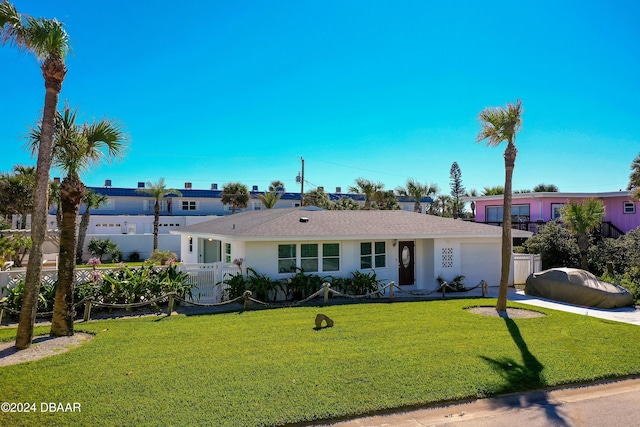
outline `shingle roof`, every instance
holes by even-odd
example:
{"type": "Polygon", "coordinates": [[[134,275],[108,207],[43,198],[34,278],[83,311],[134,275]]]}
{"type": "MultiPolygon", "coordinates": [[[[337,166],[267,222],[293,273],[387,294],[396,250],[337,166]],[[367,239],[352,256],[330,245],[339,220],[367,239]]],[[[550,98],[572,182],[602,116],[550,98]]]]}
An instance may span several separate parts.
{"type": "MultiPolygon", "coordinates": [[[[235,240],[248,241],[260,240],[289,239],[307,240],[332,238],[346,240],[368,238],[400,238],[497,237],[501,236],[501,227],[404,211],[366,210],[349,210],[337,211],[306,208],[276,209],[244,212],[180,228],[173,230],[180,234],[191,234],[221,236],[235,240]]],[[[513,237],[529,237],[533,233],[516,230],[512,230],[513,237]]]]}

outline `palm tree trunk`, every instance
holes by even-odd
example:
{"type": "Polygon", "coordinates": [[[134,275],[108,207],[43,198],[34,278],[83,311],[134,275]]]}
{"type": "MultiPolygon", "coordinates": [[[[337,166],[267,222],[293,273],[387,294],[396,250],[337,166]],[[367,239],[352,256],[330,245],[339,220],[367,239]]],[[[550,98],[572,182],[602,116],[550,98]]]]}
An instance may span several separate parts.
{"type": "Polygon", "coordinates": [[[75,260],[77,241],[76,227],[79,208],[86,189],[77,174],[65,177],[60,189],[61,194],[63,218],[60,233],[60,246],[58,272],[58,276],[50,335],[55,336],[70,336],[74,334],[74,323],[75,312],[74,299],[75,277],[75,260]]]}
{"type": "Polygon", "coordinates": [[[588,235],[580,234],[577,237],[577,242],[580,253],[581,259],[581,268],[587,272],[589,268],[588,261],[588,253],[590,244],[588,235]]]}
{"type": "Polygon", "coordinates": [[[82,261],[83,249],[89,224],[90,216],[90,210],[89,206],[86,206],[86,210],[82,213],[78,234],[78,241],[76,249],[76,263],[81,263],[82,261]]]}
{"type": "Polygon", "coordinates": [[[153,244],[153,249],[154,251],[158,249],[158,242],[159,222],[160,208],[159,199],[156,199],[154,207],[154,216],[153,233],[154,237],[153,244]]]}
{"type": "Polygon", "coordinates": [[[505,165],[505,181],[503,209],[502,238],[501,265],[501,273],[497,304],[496,305],[496,311],[506,311],[507,307],[507,299],[509,278],[511,270],[512,242],[511,231],[512,190],[512,179],[517,151],[515,146],[509,141],[504,153],[505,165]]]}
{"type": "Polygon", "coordinates": [[[45,78],[45,86],[46,90],[44,105],[41,136],[38,151],[38,155],[32,219],[31,235],[33,244],[30,251],[25,280],[25,288],[16,337],[16,348],[20,350],[28,348],[32,340],[37,308],[37,302],[40,288],[42,268],[42,246],[45,240],[47,231],[47,222],[49,178],[52,156],[55,116],[62,83],[66,69],[62,62],[62,78],[58,80],[47,78],[45,72],[46,60],[42,67],[45,78]]]}

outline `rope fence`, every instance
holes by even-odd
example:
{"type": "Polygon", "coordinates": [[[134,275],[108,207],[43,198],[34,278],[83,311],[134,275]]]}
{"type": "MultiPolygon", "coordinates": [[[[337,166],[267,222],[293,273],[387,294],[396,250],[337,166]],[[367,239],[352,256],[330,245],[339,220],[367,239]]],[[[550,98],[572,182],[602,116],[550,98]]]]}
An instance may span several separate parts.
{"type": "MultiPolygon", "coordinates": [[[[167,315],[171,316],[176,301],[189,305],[199,307],[220,307],[236,303],[242,303],[245,311],[249,309],[250,303],[254,303],[263,307],[280,308],[299,306],[323,295],[323,304],[328,305],[330,295],[343,298],[352,299],[381,298],[388,289],[388,299],[391,303],[395,297],[394,289],[399,293],[420,297],[425,297],[440,292],[445,299],[447,290],[457,293],[467,292],[481,287],[483,298],[488,295],[488,283],[482,280],[477,285],[471,288],[458,289],[443,281],[439,287],[431,291],[422,293],[410,291],[404,289],[392,281],[375,291],[371,291],[361,295],[351,295],[343,293],[331,288],[331,283],[324,282],[318,291],[299,301],[272,303],[261,301],[255,298],[250,290],[246,290],[242,295],[230,300],[217,303],[201,303],[182,298],[175,292],[171,292],[151,300],[127,304],[104,303],[96,300],[92,297],[87,297],[73,305],[77,308],[84,304],[84,313],[83,318],[85,322],[90,320],[92,307],[96,307],[112,309],[128,309],[139,308],[150,305],[156,305],[167,300],[167,315]]],[[[0,307],[0,324],[5,311],[10,314],[19,316],[20,311],[9,308],[4,302],[0,307]]],[[[53,316],[53,311],[35,314],[39,317],[53,316]]]]}

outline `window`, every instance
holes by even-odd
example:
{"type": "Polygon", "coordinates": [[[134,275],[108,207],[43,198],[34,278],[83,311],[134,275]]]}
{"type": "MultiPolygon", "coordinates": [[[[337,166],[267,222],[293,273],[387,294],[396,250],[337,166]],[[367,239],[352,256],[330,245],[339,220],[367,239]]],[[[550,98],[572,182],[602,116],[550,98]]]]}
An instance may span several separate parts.
{"type": "Polygon", "coordinates": [[[321,244],[313,243],[306,244],[290,244],[278,245],[278,271],[280,274],[293,272],[297,267],[307,272],[318,272],[339,271],[340,267],[340,248],[338,243],[327,243],[321,244]]]}
{"type": "Polygon", "coordinates": [[[551,206],[551,219],[557,219],[561,218],[561,211],[565,204],[561,203],[552,203],[551,206]]]}
{"type": "Polygon", "coordinates": [[[230,263],[231,261],[231,244],[229,243],[225,243],[225,261],[226,263],[230,263]]]}
{"type": "Polygon", "coordinates": [[[635,202],[627,201],[628,202],[624,202],[623,211],[624,214],[635,214],[635,202]]]}
{"type": "Polygon", "coordinates": [[[296,267],[296,244],[288,244],[286,245],[278,245],[278,273],[286,273],[294,271],[296,267]]]}
{"type": "Polygon", "coordinates": [[[386,266],[386,242],[361,242],[361,269],[382,268],[386,266]]]}
{"type": "Polygon", "coordinates": [[[188,239],[188,251],[189,253],[193,253],[193,238],[189,236],[188,239]]]}
{"type": "Polygon", "coordinates": [[[302,269],[306,272],[318,272],[318,244],[301,244],[301,261],[300,265],[302,269]]]}
{"type": "MultiPolygon", "coordinates": [[[[528,204],[524,205],[512,205],[512,221],[530,221],[530,208],[528,204]]],[[[497,206],[486,206],[486,222],[503,222],[503,205],[497,206]]]]}
{"type": "Polygon", "coordinates": [[[185,211],[193,211],[197,210],[197,202],[195,201],[183,200],[182,203],[182,210],[185,211]]]}
{"type": "Polygon", "coordinates": [[[323,243],[322,258],[322,271],[339,271],[340,264],[339,255],[339,243],[323,243]]]}
{"type": "MultiPolygon", "coordinates": [[[[146,211],[154,211],[155,209],[155,202],[154,198],[149,200],[143,200],[143,210],[146,211]]],[[[168,211],[168,201],[166,200],[159,200],[159,211],[164,212],[168,211]]]]}

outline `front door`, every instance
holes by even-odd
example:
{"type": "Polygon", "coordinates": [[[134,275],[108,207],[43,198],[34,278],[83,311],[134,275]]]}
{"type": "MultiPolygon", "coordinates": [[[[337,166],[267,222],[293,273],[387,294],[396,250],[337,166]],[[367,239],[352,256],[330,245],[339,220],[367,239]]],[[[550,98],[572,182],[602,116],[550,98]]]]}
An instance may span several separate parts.
{"type": "Polygon", "coordinates": [[[415,243],[412,241],[401,241],[398,243],[399,253],[398,257],[399,259],[399,285],[413,285],[415,282],[415,261],[414,257],[415,253],[415,243]]]}

